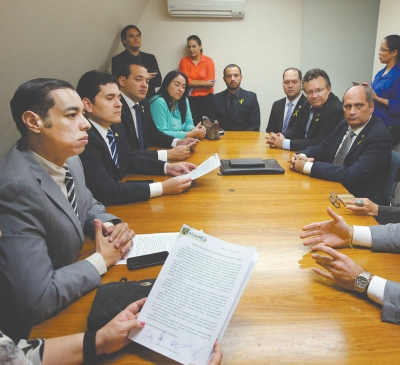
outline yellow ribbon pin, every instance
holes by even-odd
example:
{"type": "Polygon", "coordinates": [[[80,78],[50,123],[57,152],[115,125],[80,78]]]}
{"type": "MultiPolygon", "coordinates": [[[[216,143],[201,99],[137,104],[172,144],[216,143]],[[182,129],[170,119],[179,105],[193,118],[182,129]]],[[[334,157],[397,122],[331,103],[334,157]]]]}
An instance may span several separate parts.
{"type": "Polygon", "coordinates": [[[240,102],[238,103],[243,104],[244,100],[243,98],[238,101],[240,102]]]}

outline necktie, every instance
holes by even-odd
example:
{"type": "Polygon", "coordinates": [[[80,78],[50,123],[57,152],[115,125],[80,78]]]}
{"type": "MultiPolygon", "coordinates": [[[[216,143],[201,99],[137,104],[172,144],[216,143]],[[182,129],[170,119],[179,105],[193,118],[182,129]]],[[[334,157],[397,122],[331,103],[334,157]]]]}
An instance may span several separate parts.
{"type": "Polygon", "coordinates": [[[334,160],[333,163],[334,166],[342,166],[345,158],[346,157],[351,145],[352,139],[356,134],[351,130],[350,130],[348,134],[344,140],[336,155],[334,160]]]}
{"type": "Polygon", "coordinates": [[[289,123],[290,117],[291,119],[292,113],[293,104],[294,103],[290,102],[286,105],[288,106],[287,111],[283,125],[282,129],[282,133],[286,131],[289,123]]]}
{"type": "Polygon", "coordinates": [[[139,104],[135,104],[133,107],[135,111],[136,115],[137,128],[139,144],[140,144],[140,149],[143,150],[145,149],[144,137],[143,130],[143,126],[140,114],[139,104]]]}
{"type": "Polygon", "coordinates": [[[70,203],[76,215],[78,216],[78,210],[76,198],[74,190],[74,183],[73,178],[69,170],[67,165],[62,166],[66,170],[66,174],[64,182],[66,187],[68,200],[70,203]]]}
{"type": "Polygon", "coordinates": [[[229,99],[229,115],[231,119],[232,120],[233,120],[235,116],[236,106],[236,96],[235,94],[231,94],[229,99]]]}
{"type": "Polygon", "coordinates": [[[314,112],[314,108],[312,107],[310,107],[310,112],[306,127],[305,132],[305,138],[307,138],[309,128],[311,124],[311,122],[313,118],[314,112]]]}
{"type": "Polygon", "coordinates": [[[115,137],[114,132],[110,129],[108,129],[107,133],[107,137],[109,141],[109,144],[111,152],[111,156],[114,163],[117,168],[119,168],[118,156],[118,152],[116,146],[115,137]]]}

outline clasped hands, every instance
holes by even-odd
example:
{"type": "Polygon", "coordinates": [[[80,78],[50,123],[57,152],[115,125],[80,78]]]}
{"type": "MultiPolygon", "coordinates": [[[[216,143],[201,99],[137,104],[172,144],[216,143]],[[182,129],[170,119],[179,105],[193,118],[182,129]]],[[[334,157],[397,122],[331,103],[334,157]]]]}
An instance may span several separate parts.
{"type": "Polygon", "coordinates": [[[351,228],[347,224],[343,218],[328,208],[327,213],[333,220],[320,222],[312,223],[303,227],[304,233],[299,237],[306,240],[302,243],[306,246],[312,246],[311,250],[325,252],[328,255],[323,255],[315,253],[312,254],[312,258],[315,259],[316,263],[328,271],[313,267],[313,271],[319,275],[334,282],[348,290],[354,290],[354,280],[357,275],[364,271],[364,269],[347,256],[333,249],[333,248],[348,247],[352,232],[351,228]]]}
{"type": "Polygon", "coordinates": [[[270,147],[275,148],[282,148],[283,141],[286,139],[282,133],[276,133],[270,132],[269,136],[267,136],[265,137],[267,145],[268,143],[270,147]]]}
{"type": "Polygon", "coordinates": [[[309,158],[305,155],[303,154],[297,155],[299,154],[294,154],[289,162],[290,162],[290,169],[297,172],[302,173],[303,173],[304,166],[306,162],[313,162],[314,160],[314,158],[309,158]]]}

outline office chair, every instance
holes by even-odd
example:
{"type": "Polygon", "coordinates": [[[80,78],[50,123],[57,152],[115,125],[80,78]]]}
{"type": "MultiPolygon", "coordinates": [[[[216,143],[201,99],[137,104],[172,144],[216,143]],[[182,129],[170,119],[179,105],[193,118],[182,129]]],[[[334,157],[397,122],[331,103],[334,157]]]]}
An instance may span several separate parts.
{"type": "Polygon", "coordinates": [[[396,206],[400,206],[400,205],[392,202],[395,196],[395,192],[397,184],[400,180],[400,153],[392,150],[391,152],[392,156],[390,166],[390,172],[388,177],[383,187],[383,196],[384,200],[387,205],[396,206]]]}

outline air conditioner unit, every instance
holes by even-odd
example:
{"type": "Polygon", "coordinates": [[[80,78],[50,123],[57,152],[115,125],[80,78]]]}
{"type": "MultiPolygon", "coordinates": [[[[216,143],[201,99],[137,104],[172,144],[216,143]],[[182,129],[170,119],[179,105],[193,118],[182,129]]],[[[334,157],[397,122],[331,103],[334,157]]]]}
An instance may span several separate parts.
{"type": "Polygon", "coordinates": [[[168,11],[171,17],[204,17],[227,18],[244,18],[245,12],[245,0],[168,0],[168,11]]]}

